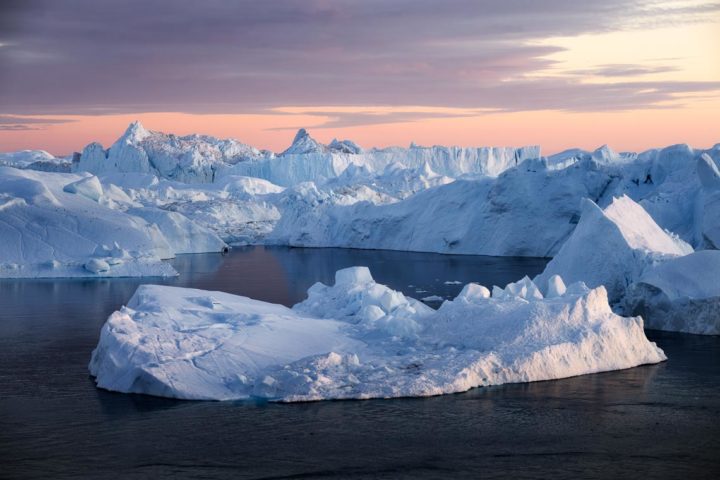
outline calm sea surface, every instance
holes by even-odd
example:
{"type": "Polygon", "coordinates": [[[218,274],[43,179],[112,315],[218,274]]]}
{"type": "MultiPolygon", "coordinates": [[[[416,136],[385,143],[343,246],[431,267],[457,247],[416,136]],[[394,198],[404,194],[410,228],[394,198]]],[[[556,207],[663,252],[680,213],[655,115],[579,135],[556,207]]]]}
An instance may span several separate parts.
{"type": "MultiPolygon", "coordinates": [[[[476,389],[466,393],[432,398],[279,404],[248,402],[187,402],[96,390],[86,368],[105,318],[127,301],[140,283],[157,283],[157,279],[117,279],[109,280],[0,280],[0,478],[358,478],[442,478],[446,477],[497,478],[720,478],[720,337],[647,332],[668,354],[668,363],[562,380],[476,389]]],[[[254,247],[234,250],[228,255],[186,255],[171,262],[182,276],[161,283],[230,292],[289,306],[304,298],[306,289],[316,281],[332,283],[335,270],[354,265],[369,265],[376,280],[417,298],[432,295],[453,297],[462,285],[444,283],[476,281],[491,287],[541,272],[546,260],[443,255],[380,251],[254,247]]]]}

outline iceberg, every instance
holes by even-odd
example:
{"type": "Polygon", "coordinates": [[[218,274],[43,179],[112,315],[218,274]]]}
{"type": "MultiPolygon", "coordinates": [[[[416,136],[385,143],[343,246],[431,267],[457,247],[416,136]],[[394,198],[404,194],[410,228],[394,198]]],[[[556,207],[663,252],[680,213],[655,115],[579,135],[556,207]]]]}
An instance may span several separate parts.
{"type": "Polygon", "coordinates": [[[349,166],[363,167],[374,173],[381,173],[390,165],[400,163],[406,168],[418,169],[427,164],[438,174],[453,177],[469,174],[496,176],[526,159],[540,157],[540,150],[537,146],[517,148],[493,147],[468,148],[435,146],[430,148],[415,146],[405,149],[396,147],[366,151],[350,140],[334,141],[329,145],[324,145],[313,139],[304,128],[298,131],[290,147],[278,155],[257,149],[233,140],[221,140],[210,136],[192,135],[182,137],[147,130],[138,122],[133,122],[122,136],[107,151],[98,143],[89,144],[73,164],[73,171],[86,171],[97,175],[117,172],[153,173],[162,178],[189,183],[211,183],[225,175],[234,175],[260,178],[285,187],[308,181],[319,183],[340,176],[349,166]]]}
{"type": "MultiPolygon", "coordinates": [[[[716,249],[720,243],[720,144],[702,151],[683,144],[639,153],[614,151],[605,145],[592,152],[576,149],[541,158],[539,146],[518,148],[418,146],[364,149],[348,139],[322,144],[301,128],[289,148],[277,155],[236,141],[201,135],[178,136],[148,130],[135,121],[108,150],[94,142],[72,158],[73,176],[64,177],[60,197],[65,201],[68,193],[120,214],[129,215],[157,228],[165,251],[159,256],[150,245],[136,250],[117,237],[94,244],[111,248],[116,240],[126,250],[164,259],[175,254],[222,250],[226,245],[269,244],[312,247],[337,247],[483,255],[555,257],[572,236],[583,216],[589,223],[592,209],[581,201],[587,199],[596,205],[595,212],[620,210],[613,198],[625,198],[645,210],[637,225],[655,225],[650,231],[632,233],[633,217],[618,235],[611,217],[599,231],[623,251],[604,268],[604,257],[596,255],[596,279],[566,265],[554,272],[570,282],[583,278],[593,287],[605,282],[613,305],[620,301],[628,285],[639,278],[647,263],[659,262],[661,256],[686,255],[694,249],[716,249]],[[645,238],[647,245],[635,245],[632,238],[619,238],[626,234],[645,238]]],[[[47,170],[38,163],[60,161],[44,151],[24,151],[0,156],[23,171],[47,170]]],[[[13,267],[27,262],[7,254],[0,261],[5,263],[0,276],[19,271],[13,267]]],[[[33,181],[53,187],[59,177],[35,171],[33,181]]],[[[11,190],[0,190],[5,208],[19,204],[20,198],[11,190]]],[[[41,254],[37,262],[67,261],[41,254]]],[[[570,247],[580,253],[583,241],[576,238],[570,247]]],[[[85,265],[90,259],[84,253],[75,263],[85,265]]]]}
{"type": "Polygon", "coordinates": [[[146,210],[133,211],[133,201],[120,189],[113,185],[105,186],[96,176],[44,172],[0,166],[0,277],[69,277],[92,276],[112,277],[125,276],[173,276],[178,274],[169,264],[161,261],[184,251],[221,251],[226,245],[213,233],[194,224],[179,214],[146,210]]]}
{"type": "Polygon", "coordinates": [[[0,166],[9,166],[17,168],[44,171],[69,172],[71,167],[71,159],[62,157],[58,158],[43,150],[24,150],[15,152],[0,153],[0,166]]]}
{"type": "Polygon", "coordinates": [[[642,315],[646,321],[646,328],[709,335],[720,335],[720,250],[704,250],[671,260],[649,267],[639,279],[630,286],[623,305],[625,310],[636,315],[642,315]]]}
{"type": "Polygon", "coordinates": [[[117,173],[151,173],[163,178],[189,183],[211,183],[217,177],[219,171],[234,163],[252,158],[259,158],[270,154],[233,140],[220,140],[210,136],[192,135],[180,137],[147,130],[138,122],[133,122],[122,136],[107,150],[97,143],[90,143],[73,162],[73,171],[84,171],[96,174],[117,173]]]}
{"type": "Polygon", "coordinates": [[[335,140],[326,146],[311,137],[305,129],[299,130],[289,148],[279,154],[259,150],[234,140],[223,140],[201,135],[178,136],[150,131],[135,121],[107,151],[100,144],[89,144],[73,163],[73,170],[92,172],[103,180],[129,182],[117,185],[128,192],[130,179],[118,180],[119,175],[157,176],[161,183],[147,187],[143,205],[176,210],[212,230],[228,244],[264,243],[303,246],[330,246],[491,255],[554,256],[574,229],[580,216],[580,199],[589,198],[602,208],[624,194],[641,205],[661,228],[674,232],[695,248],[716,248],[720,229],[720,194],[712,179],[718,172],[720,145],[704,151],[683,144],[639,153],[614,151],[605,145],[592,152],[576,149],[541,158],[539,147],[501,148],[424,147],[420,146],[363,149],[350,140],[335,140]],[[224,199],[215,186],[239,178],[265,181],[278,195],[253,193],[224,199]],[[185,190],[181,184],[193,184],[197,198],[172,205],[152,197],[167,189],[168,181],[175,192],[185,190]],[[221,219],[223,211],[234,212],[221,219]]]}
{"type": "Polygon", "coordinates": [[[661,229],[641,206],[625,195],[614,199],[605,209],[601,209],[593,202],[587,199],[582,201],[582,214],[575,230],[535,281],[539,285],[546,285],[552,276],[558,275],[568,282],[582,281],[592,288],[602,285],[606,287],[611,303],[617,303],[624,297],[627,287],[641,276],[646,267],[664,259],[686,255],[693,252],[692,247],[675,236],[661,229]]]}
{"type": "Polygon", "coordinates": [[[602,285],[607,288],[610,300],[618,311],[644,317],[646,328],[700,334],[720,335],[720,251],[714,250],[693,251],[690,246],[675,236],[661,229],[641,206],[627,197],[619,197],[603,210],[589,200],[584,201],[583,214],[577,227],[560,251],[534,280],[539,285],[548,285],[547,296],[558,291],[557,283],[559,278],[572,282],[581,281],[592,287],[602,285]]]}
{"type": "Polygon", "coordinates": [[[266,243],[298,246],[367,248],[503,256],[528,256],[545,257],[554,255],[573,230],[580,215],[580,199],[587,197],[597,199],[604,195],[613,178],[591,164],[551,171],[541,160],[528,160],[518,167],[506,171],[496,178],[459,179],[454,182],[425,189],[401,201],[385,204],[358,202],[348,205],[338,201],[333,193],[313,185],[303,184],[287,190],[278,206],[282,215],[266,243]]]}
{"type": "Polygon", "coordinates": [[[661,362],[666,359],[663,351],[645,337],[641,318],[624,318],[611,311],[604,286],[592,289],[578,283],[545,299],[529,279],[501,291],[501,295],[490,297],[487,288],[471,284],[455,299],[436,310],[374,281],[367,267],[356,267],[338,271],[334,286],[317,284],[310,288],[307,299],[291,308],[224,293],[155,285],[141,285],[127,305],[110,316],[104,326],[88,367],[98,386],[108,390],[196,400],[226,400],[255,398],[289,402],[334,399],[361,399],[435,395],[465,391],[475,387],[507,383],[547,380],[661,362]]]}
{"type": "Polygon", "coordinates": [[[41,161],[51,161],[55,159],[53,155],[43,150],[23,150],[15,152],[0,153],[0,165],[7,166],[11,166],[19,168],[26,168],[36,162],[41,161]]]}
{"type": "Polygon", "coordinates": [[[337,148],[337,142],[333,148],[318,144],[308,136],[306,132],[301,130],[290,148],[278,156],[270,156],[236,163],[228,169],[228,173],[262,178],[282,186],[288,187],[304,182],[323,183],[339,176],[352,166],[362,168],[373,174],[381,174],[390,166],[399,164],[406,168],[415,170],[422,169],[426,165],[438,175],[456,178],[466,175],[471,175],[495,177],[508,169],[516,166],[527,159],[540,158],[540,147],[534,146],[517,148],[507,147],[479,147],[471,148],[438,146],[424,147],[413,145],[408,148],[393,147],[382,149],[363,150],[359,147],[337,148]]]}
{"type": "Polygon", "coordinates": [[[720,170],[710,156],[706,154],[702,154],[698,160],[697,165],[698,178],[701,184],[701,188],[697,203],[697,214],[698,218],[697,225],[696,243],[703,247],[713,249],[720,249],[720,170]]]}
{"type": "Polygon", "coordinates": [[[156,208],[130,208],[127,213],[144,219],[149,223],[157,226],[166,238],[170,247],[175,254],[218,252],[224,251],[227,247],[226,243],[213,231],[192,221],[180,213],[156,208]]]}
{"type": "MultiPolygon", "coordinates": [[[[104,184],[119,184],[135,203],[134,207],[156,211],[161,210],[182,215],[196,225],[212,232],[227,244],[237,245],[262,243],[264,238],[273,228],[280,216],[275,199],[283,188],[261,179],[237,176],[227,176],[211,184],[189,184],[164,179],[158,180],[155,176],[124,174],[105,174],[100,176],[104,184]]],[[[187,246],[194,247],[202,244],[194,238],[187,246]]],[[[139,210],[132,210],[141,216],[139,210]]]]}

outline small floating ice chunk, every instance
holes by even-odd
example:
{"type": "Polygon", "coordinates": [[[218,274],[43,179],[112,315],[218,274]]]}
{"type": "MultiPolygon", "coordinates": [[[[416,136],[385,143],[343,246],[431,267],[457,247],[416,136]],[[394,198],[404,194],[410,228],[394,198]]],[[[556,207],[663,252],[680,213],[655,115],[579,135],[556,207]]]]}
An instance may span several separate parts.
{"type": "Polygon", "coordinates": [[[421,300],[425,302],[440,302],[444,300],[443,297],[441,297],[437,295],[431,295],[429,296],[423,297],[421,300]]]}

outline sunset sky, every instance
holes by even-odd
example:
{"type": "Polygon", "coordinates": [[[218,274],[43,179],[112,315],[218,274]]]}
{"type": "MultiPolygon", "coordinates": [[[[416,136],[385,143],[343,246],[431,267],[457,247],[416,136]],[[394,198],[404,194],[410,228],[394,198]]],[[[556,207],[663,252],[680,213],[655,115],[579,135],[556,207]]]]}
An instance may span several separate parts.
{"type": "Polygon", "coordinates": [[[720,2],[699,1],[437,1],[415,0],[196,1],[0,0],[0,150],[45,149],[56,154],[67,154],[94,140],[109,145],[137,118],[149,129],[181,134],[202,133],[231,138],[279,152],[288,146],[297,128],[306,127],[316,139],[349,138],[366,147],[415,143],[471,146],[541,144],[546,155],[573,146],[592,149],[606,143],[616,150],[638,150],[682,142],[706,148],[720,141],[720,2]]]}

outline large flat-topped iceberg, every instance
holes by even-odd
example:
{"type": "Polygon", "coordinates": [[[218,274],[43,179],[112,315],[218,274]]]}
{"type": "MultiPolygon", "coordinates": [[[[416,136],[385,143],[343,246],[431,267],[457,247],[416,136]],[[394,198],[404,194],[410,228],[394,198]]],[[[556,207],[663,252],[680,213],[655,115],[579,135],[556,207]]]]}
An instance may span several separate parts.
{"type": "Polygon", "coordinates": [[[89,367],[100,388],[178,398],[222,400],[256,398],[285,401],[381,398],[434,395],[464,391],[479,386],[553,379],[661,362],[666,358],[662,351],[645,337],[641,318],[624,318],[611,312],[604,287],[591,290],[579,283],[565,287],[561,279],[553,277],[551,293],[546,299],[528,278],[490,294],[486,288],[470,283],[455,300],[444,303],[437,311],[375,282],[365,267],[338,271],[334,287],[317,284],[310,289],[308,299],[291,309],[225,293],[151,285],[140,286],[127,306],[112,314],[104,326],[89,367]]]}

